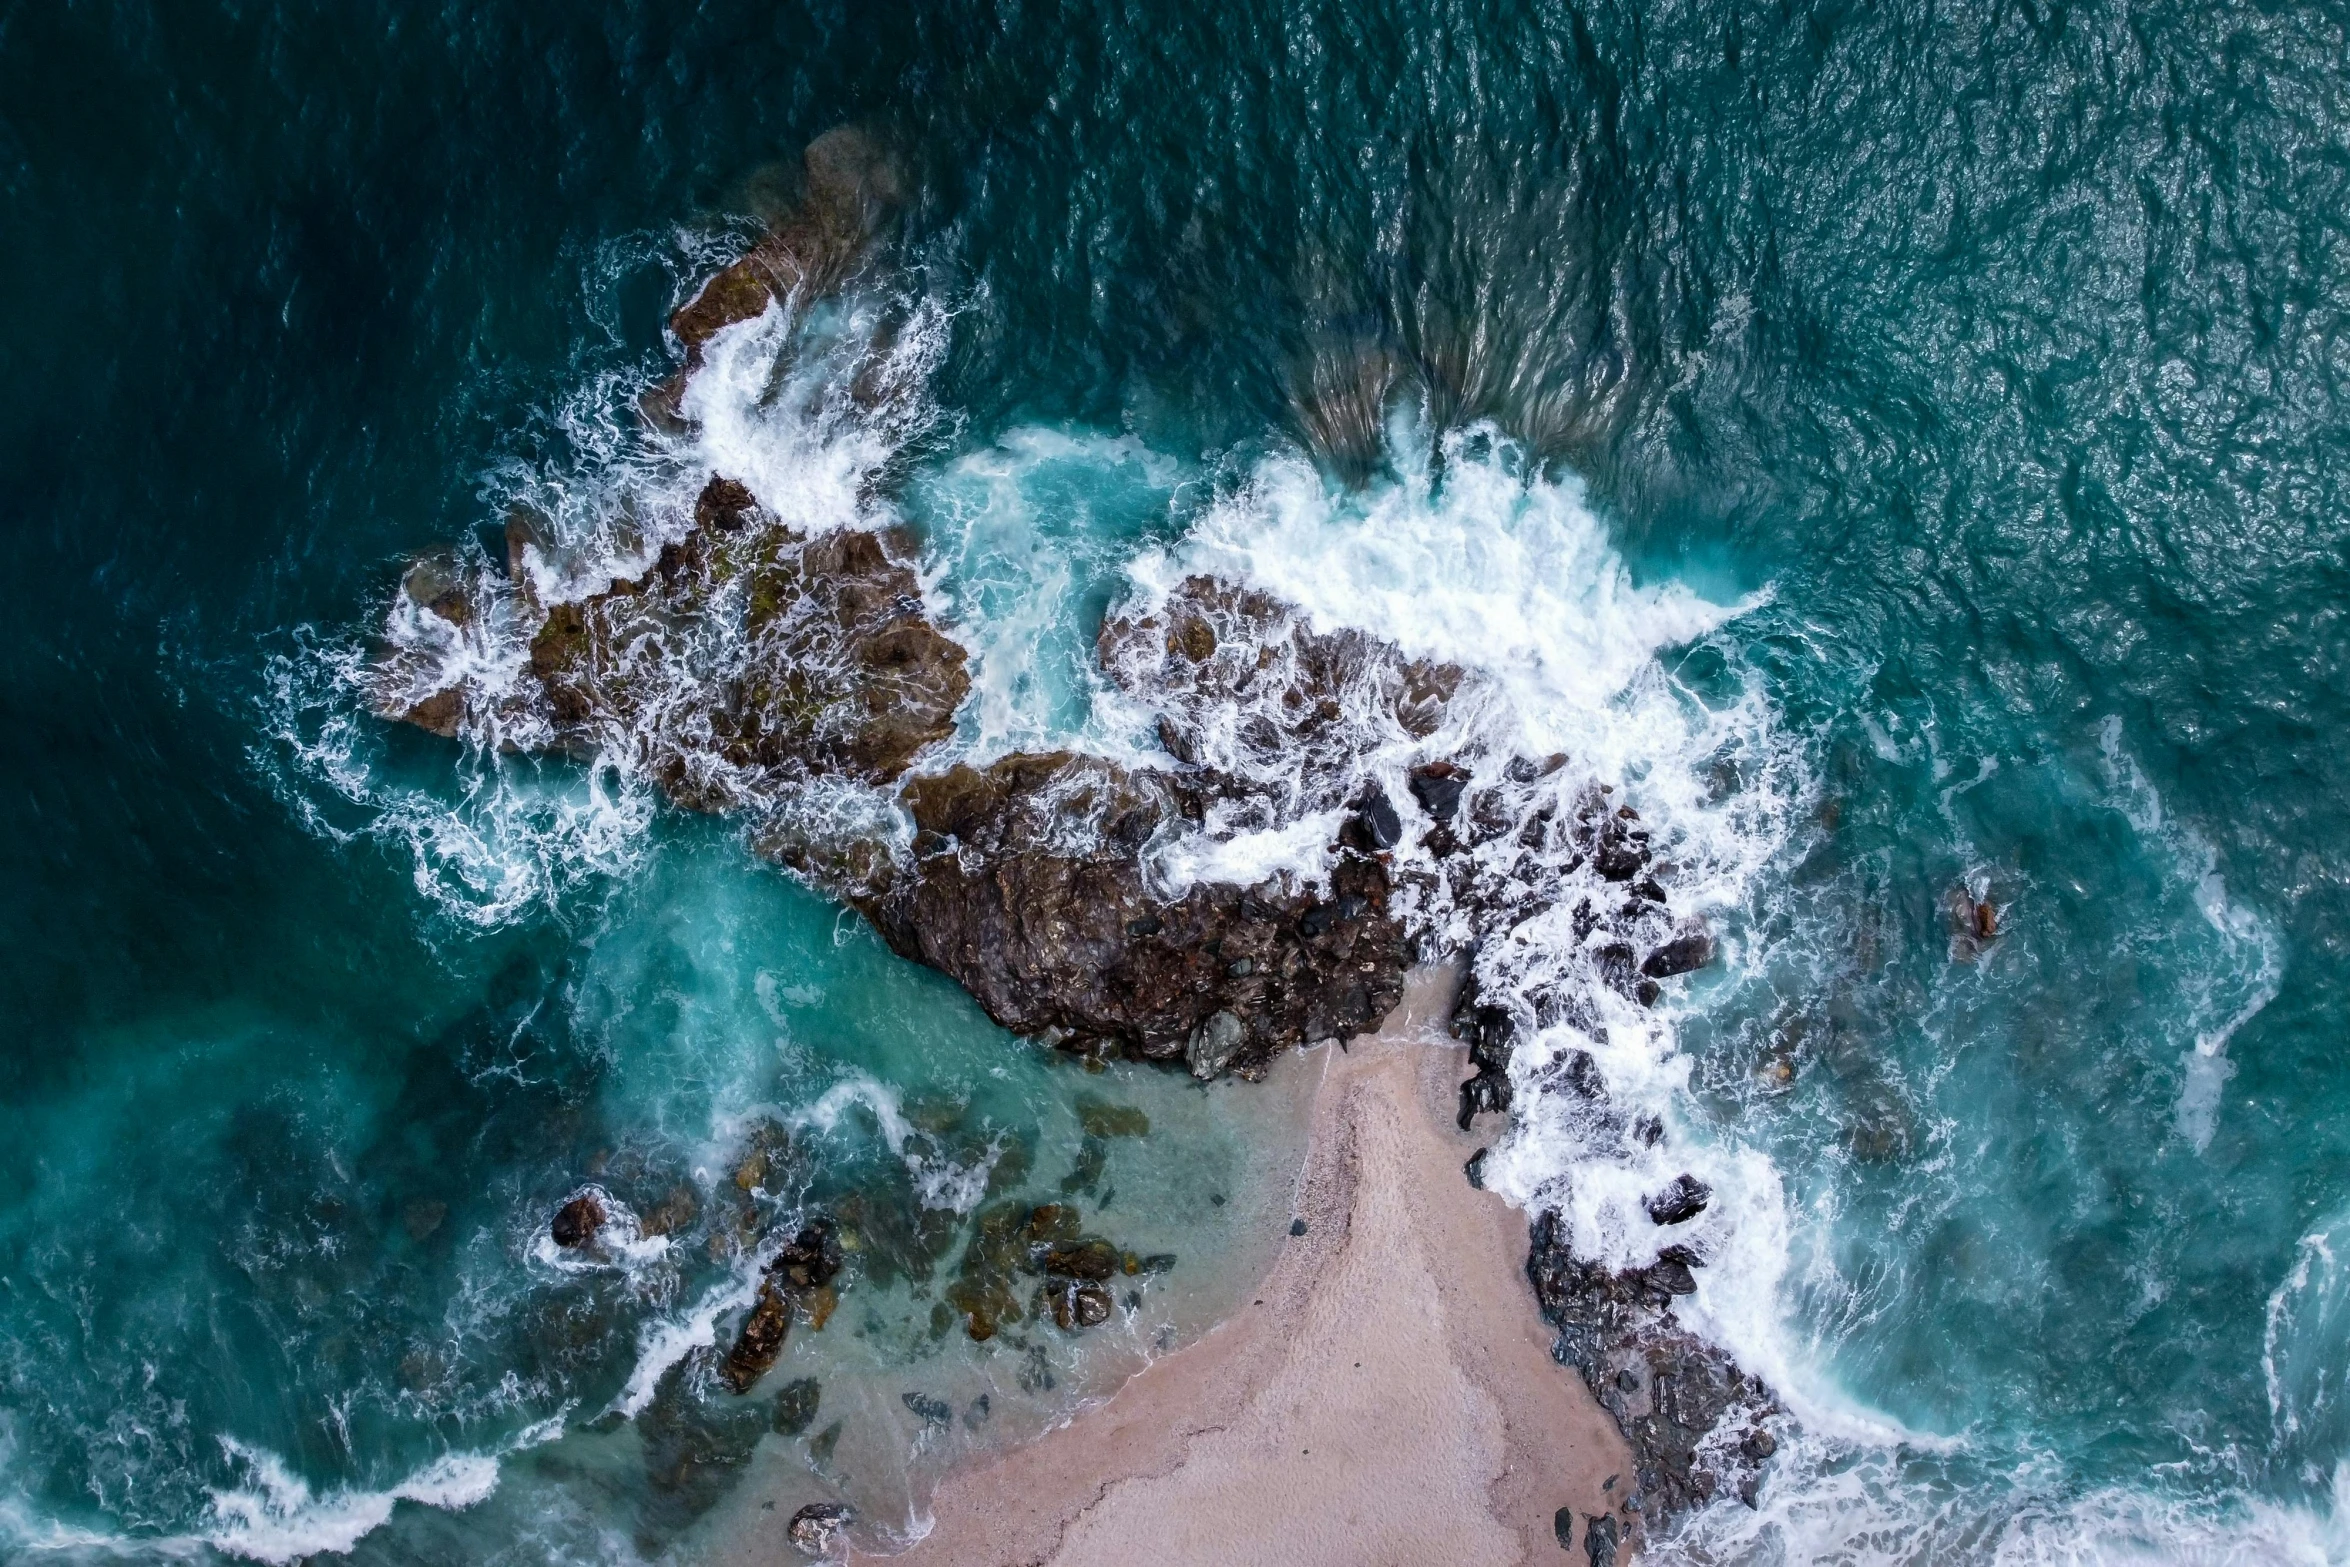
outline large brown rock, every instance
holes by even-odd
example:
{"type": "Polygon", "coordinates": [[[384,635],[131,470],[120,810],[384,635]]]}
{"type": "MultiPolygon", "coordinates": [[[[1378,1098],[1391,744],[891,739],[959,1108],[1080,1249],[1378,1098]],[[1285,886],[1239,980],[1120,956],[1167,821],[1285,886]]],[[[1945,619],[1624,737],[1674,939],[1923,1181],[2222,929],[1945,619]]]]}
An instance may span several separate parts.
{"type": "Polygon", "coordinates": [[[650,570],[591,595],[543,607],[524,589],[510,594],[509,611],[528,631],[527,660],[508,676],[495,660],[462,658],[483,587],[441,560],[418,562],[404,577],[377,661],[375,703],[380,714],[454,737],[472,724],[500,744],[620,757],[653,779],[678,803],[704,811],[772,807],[812,777],[837,776],[873,784],[894,782],[922,749],[946,737],[969,686],[965,650],[925,618],[920,580],[877,534],[853,529],[806,537],[765,514],[741,485],[716,477],[703,490],[689,531],[663,549],[650,570]]]}
{"type": "Polygon", "coordinates": [[[693,532],[664,549],[651,573],[585,599],[552,607],[530,644],[529,666],[559,736],[595,747],[625,745],[675,800],[698,809],[750,806],[808,776],[837,774],[879,784],[898,778],[921,749],[947,736],[969,683],[964,650],[924,618],[920,580],[872,532],[846,530],[808,538],[765,517],[738,484],[715,478],[704,491],[693,532]]]}
{"type": "Polygon", "coordinates": [[[1012,756],[981,770],[964,765],[908,783],[903,794],[917,829],[912,856],[867,911],[892,947],[957,979],[999,1023],[1017,1033],[1049,1036],[1077,1049],[1111,1041],[1153,1060],[1187,1059],[1197,1075],[1254,1070],[1281,1048],[1373,1029],[1400,997],[1407,958],[1403,927],[1389,911],[1387,867],[1377,858],[1341,851],[1323,889],[1197,884],[1176,898],[1152,890],[1144,853],[1155,841],[1190,831],[1200,808],[1196,780],[1066,753],[1012,756]]]}
{"type": "Polygon", "coordinates": [[[713,277],[671,319],[672,330],[687,350],[689,367],[698,363],[701,346],[723,327],[761,315],[776,297],[808,299],[834,292],[859,268],[903,197],[902,178],[887,150],[868,133],[853,127],[839,127],[815,139],[804,152],[803,192],[799,204],[779,217],[745,255],[713,277]]]}

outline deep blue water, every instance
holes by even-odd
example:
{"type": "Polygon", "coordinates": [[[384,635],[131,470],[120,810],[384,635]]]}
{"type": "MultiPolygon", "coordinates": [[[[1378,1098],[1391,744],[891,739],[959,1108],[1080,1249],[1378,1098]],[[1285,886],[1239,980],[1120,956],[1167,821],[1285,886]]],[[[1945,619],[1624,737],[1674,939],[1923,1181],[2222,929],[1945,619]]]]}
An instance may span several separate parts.
{"type": "MultiPolygon", "coordinates": [[[[338,1518],[376,1559],[530,1561],[692,1552],[721,1490],[652,1485],[640,1432],[605,1420],[651,1332],[722,1286],[715,1258],[641,1285],[550,1270],[526,1244],[551,1202],[615,1158],[717,1210],[747,1128],[876,1085],[821,1133],[823,1197],[924,1215],[874,1103],[946,1105],[920,1132],[948,1162],[1016,1141],[1049,1193],[1078,1145],[1074,1096],[1108,1091],[1149,1107],[1155,1133],[1110,1155],[1130,1225],[1200,1259],[1246,1255],[1238,1191],[1268,1114],[1137,1071],[1105,1084],[1006,1036],[706,821],[682,820],[553,762],[468,770],[444,744],[337,707],[320,672],[367,637],[407,554],[496,534],[508,496],[606,475],[594,411],[667,371],[664,315],[830,126],[873,126],[912,172],[897,254],[949,324],[901,505],[1012,695],[965,727],[1016,744],[1080,725],[1090,630],[1138,551],[1171,545],[1298,437],[1291,393],[1321,348],[1368,342],[1472,367],[1438,421],[1494,420],[1552,489],[1576,479],[1635,578],[1754,607],[1663,662],[1690,693],[1760,692],[1795,804],[1725,926],[1733,956],[1680,1018],[1687,1124],[1771,1171],[1783,1235],[1705,1303],[1809,1420],[1758,1510],[1704,1518],[1681,1548],[1709,1560],[2344,1559],[2335,1476],[2350,1452],[2349,834],[2350,16],[2324,5],[1089,5],[442,7],[50,3],[0,9],[0,503],[15,569],[0,694],[0,1525],[14,1550],[277,1553],[338,1518]],[[2005,907],[1996,944],[1958,952],[1945,905],[1962,882],[2005,907]],[[503,1454],[496,1497],[448,1510],[471,1481],[431,1465],[503,1454]]],[[[841,1363],[876,1387],[862,1481],[923,1434],[888,1379],[985,1377],[929,1340],[909,1295],[841,1363]]],[[[767,1435],[759,1462],[799,1463],[808,1438],[767,1435]]]]}

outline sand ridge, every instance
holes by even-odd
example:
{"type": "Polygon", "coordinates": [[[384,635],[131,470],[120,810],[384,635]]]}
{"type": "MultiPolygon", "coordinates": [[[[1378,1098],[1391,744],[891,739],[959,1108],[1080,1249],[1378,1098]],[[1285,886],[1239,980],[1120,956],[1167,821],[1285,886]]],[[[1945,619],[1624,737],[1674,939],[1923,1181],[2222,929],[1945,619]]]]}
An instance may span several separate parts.
{"type": "Polygon", "coordinates": [[[1441,1032],[1454,980],[1448,971],[1421,971],[1380,1033],[1285,1066],[1322,1072],[1295,1212],[1304,1222],[1251,1300],[1222,1326],[1149,1366],[1111,1398],[1036,1441],[947,1476],[932,1501],[933,1531],[896,1561],[908,1567],[1004,1567],[1148,1560],[1160,1564],[1260,1563],[1296,1567],[1478,1567],[1549,1561],[1584,1563],[1587,1517],[1615,1510],[1632,1467],[1620,1434],[1574,1373],[1555,1363],[1525,1275],[1525,1218],[1467,1183],[1462,1166],[1482,1140],[1453,1130],[1449,1114],[1463,1054],[1441,1032]],[[1562,1506],[1574,1512],[1570,1555],[1553,1529],[1562,1506]]]}

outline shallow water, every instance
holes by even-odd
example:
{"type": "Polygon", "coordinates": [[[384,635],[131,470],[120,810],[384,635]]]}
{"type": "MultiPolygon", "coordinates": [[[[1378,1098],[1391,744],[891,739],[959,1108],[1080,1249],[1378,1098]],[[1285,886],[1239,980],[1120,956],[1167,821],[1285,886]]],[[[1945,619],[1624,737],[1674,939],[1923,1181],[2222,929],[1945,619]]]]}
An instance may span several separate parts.
{"type": "MultiPolygon", "coordinates": [[[[693,1555],[747,1481],[850,1493],[880,1528],[902,1527],[984,1388],[997,1435],[1039,1419],[1235,1290],[1285,1200],[1278,1098],[1116,1066],[1099,1077],[1017,1040],[750,853],[731,824],[679,817],[622,770],[478,755],[368,719],[349,683],[405,555],[470,539],[488,560],[511,501],[539,506],[591,564],[719,465],[804,522],[904,521],[978,676],[953,749],[1148,748],[1149,721],[1099,688],[1089,649],[1107,608],[1211,568],[1480,673],[1489,696],[1456,734],[1573,756],[1640,805],[1724,938],[1725,959],[1656,1014],[1610,1021],[1610,1088],[1660,1110],[1718,1193],[1695,1315],[1782,1390],[1804,1424],[1760,1500],[1703,1514],[1663,1554],[1704,1561],[2344,1560],[2350,1076],[2336,1048],[2350,934],[2342,839],[2347,92],[2342,17],[2325,6],[1432,6],[574,8],[555,18],[281,5],[24,7],[0,21],[6,506],[15,556],[0,857],[0,1530],[40,1554],[541,1562],[693,1555]],[[826,1391],[798,1435],[659,1403],[659,1368],[746,1287],[745,1220],[860,1200],[875,1241],[948,1268],[991,1176],[1034,1201],[1079,1177],[1081,1093],[1146,1109],[1076,1199],[1123,1246],[1178,1255],[1111,1337],[985,1349],[931,1331],[929,1285],[867,1256],[832,1325],[791,1345],[826,1391]],[[633,397],[670,368],[663,315],[786,192],[806,140],[848,121],[897,146],[912,184],[887,284],[790,323],[792,395],[770,398],[756,333],[703,384],[699,446],[647,442],[633,397]],[[592,1179],[640,1213],[687,1187],[695,1218],[624,1267],[579,1271],[533,1241],[554,1203],[592,1179]],[[863,310],[896,310],[914,399],[876,424],[830,354],[863,310]],[[733,1177],[770,1122],[806,1160],[753,1197],[733,1177]],[[1411,366],[1365,420],[1319,418],[1380,365],[1411,366]],[[1987,946],[1953,928],[1956,887],[2000,910],[1987,946]]],[[[1566,1208],[1584,1250],[1634,1260],[1636,1170],[1535,1114],[1495,1155],[1506,1190],[1566,1208]]]]}

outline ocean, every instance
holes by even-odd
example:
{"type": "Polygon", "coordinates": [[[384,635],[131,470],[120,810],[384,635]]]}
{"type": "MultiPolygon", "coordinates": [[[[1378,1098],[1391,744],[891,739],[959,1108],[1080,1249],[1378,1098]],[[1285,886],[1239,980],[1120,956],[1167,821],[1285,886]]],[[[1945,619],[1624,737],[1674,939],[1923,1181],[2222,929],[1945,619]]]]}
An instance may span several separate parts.
{"type": "MultiPolygon", "coordinates": [[[[0,731],[0,1544],[10,1559],[569,1563],[697,1560],[754,1494],[850,1500],[873,1544],[920,1533],[930,1479],[961,1454],[1031,1433],[1233,1307],[1287,1223],[1298,1073],[1245,1084],[1026,1042],[759,853],[741,819],[680,811],[627,759],[471,748],[371,713],[365,674],[406,563],[437,550],[498,581],[517,507],[607,582],[717,473],[799,527],[900,529],[974,681],[940,756],[1157,752],[1152,722],[1096,666],[1100,625],[1208,572],[1475,678],[1442,743],[1563,757],[1637,806],[1720,953],[1660,1004],[1520,1053],[1525,1082],[1576,1044],[1714,1191],[1687,1320],[1773,1386],[1793,1421],[1752,1507],[1725,1496],[1651,1544],[1660,1563],[2350,1561],[2350,1066],[2338,1021],[2350,999],[2350,15],[2315,4],[1092,4],[408,6],[54,1],[0,7],[0,509],[17,564],[0,731]],[[803,147],[843,125],[887,150],[901,186],[882,261],[835,298],[729,328],[687,390],[688,434],[648,426],[639,399],[679,364],[667,317],[795,198],[803,147]],[[1050,1200],[1143,1260],[1104,1327],[969,1339],[944,1300],[991,1214],[1050,1200]],[[757,1236],[825,1211],[856,1241],[835,1316],[752,1399],[695,1399],[684,1372],[754,1298],[757,1236]],[[629,1218],[593,1256],[554,1246],[548,1216],[590,1187],[629,1218]],[[870,396],[859,345],[880,341],[897,391],[870,396]]],[[[1615,1267],[1654,1260],[1656,1236],[1627,1217],[1660,1175],[1526,1093],[1487,1180],[1615,1267]]],[[[1190,875],[1313,874],[1313,823],[1219,846],[1190,875]]],[[[1480,983],[1555,981],[1563,951],[1480,953],[1480,983]]]]}

